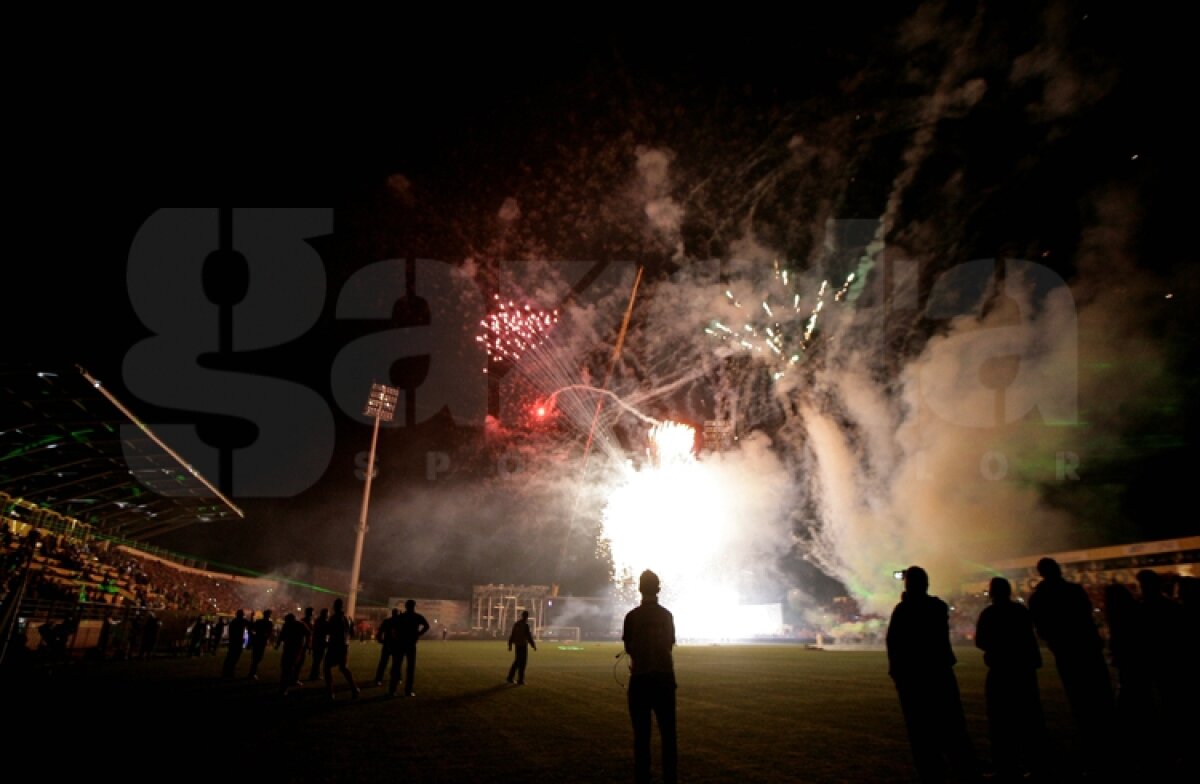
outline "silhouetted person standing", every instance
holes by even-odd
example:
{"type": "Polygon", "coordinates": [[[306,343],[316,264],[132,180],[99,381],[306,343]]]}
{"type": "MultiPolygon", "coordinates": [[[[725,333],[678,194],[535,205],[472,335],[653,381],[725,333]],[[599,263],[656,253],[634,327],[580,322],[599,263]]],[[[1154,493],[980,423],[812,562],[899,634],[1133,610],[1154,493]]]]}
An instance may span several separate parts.
{"type": "Polygon", "coordinates": [[[660,580],[654,572],[647,570],[640,575],[639,588],[643,602],[625,616],[622,636],[625,652],[630,658],[630,678],[628,688],[628,706],[634,733],[635,783],[646,784],[650,781],[652,713],[657,721],[662,742],[663,782],[673,784],[677,781],[676,683],[673,665],[672,650],[675,644],[675,629],[672,614],[658,603],[660,580]]]}
{"type": "Polygon", "coordinates": [[[243,610],[239,609],[236,613],[235,617],[230,623],[228,629],[228,649],[223,668],[223,678],[230,679],[234,677],[237,663],[242,653],[245,633],[247,626],[243,610]]]}
{"type": "Polygon", "coordinates": [[[260,618],[251,625],[251,663],[248,677],[257,680],[257,671],[267,648],[274,636],[274,624],[271,620],[272,611],[266,608],[260,618]]]}
{"type": "Polygon", "coordinates": [[[1125,585],[1114,583],[1105,587],[1105,614],[1108,627],[1108,642],[1111,661],[1117,672],[1117,690],[1115,703],[1123,761],[1130,773],[1142,768],[1153,732],[1152,725],[1146,718],[1156,712],[1148,645],[1153,643],[1146,638],[1142,609],[1132,593],[1125,585]]]}
{"type": "Polygon", "coordinates": [[[400,680],[401,663],[406,661],[405,696],[415,696],[414,687],[417,640],[429,630],[430,626],[424,616],[415,612],[415,601],[410,599],[405,602],[405,612],[400,614],[395,618],[394,627],[396,631],[397,651],[392,667],[389,689],[389,696],[395,696],[400,680]]]}
{"type": "Polygon", "coordinates": [[[1181,731],[1186,728],[1188,707],[1183,698],[1187,696],[1186,678],[1189,660],[1193,669],[1196,651],[1184,651],[1186,616],[1183,607],[1167,595],[1161,576],[1153,570],[1143,568],[1136,576],[1141,592],[1141,606],[1151,684],[1161,713],[1156,716],[1147,715],[1143,718],[1148,722],[1161,722],[1158,748],[1150,750],[1156,757],[1174,762],[1187,741],[1181,731]]]}
{"type": "Polygon", "coordinates": [[[328,618],[327,631],[327,643],[324,666],[324,675],[329,698],[333,699],[335,695],[332,674],[333,668],[338,668],[352,689],[352,696],[357,699],[360,690],[355,684],[352,673],[347,667],[349,647],[354,637],[354,628],[351,621],[343,612],[343,600],[339,598],[334,601],[332,615],[328,618]]]}
{"type": "MultiPolygon", "coordinates": [[[[1190,577],[1182,577],[1178,585],[1178,594],[1182,610],[1183,626],[1180,643],[1186,656],[1195,656],[1200,649],[1200,578],[1190,577]]],[[[1193,666],[1185,667],[1180,697],[1186,704],[1194,706],[1200,704],[1200,667],[1193,666]]],[[[1188,710],[1180,733],[1187,737],[1196,737],[1200,732],[1200,711],[1188,710]]]]}
{"type": "Polygon", "coordinates": [[[220,643],[226,628],[226,623],[223,618],[219,618],[216,624],[212,625],[210,638],[208,643],[210,647],[209,653],[215,656],[218,652],[220,643]]]}
{"type": "Polygon", "coordinates": [[[517,676],[517,685],[524,685],[526,668],[528,659],[528,650],[531,646],[536,652],[536,645],[528,621],[529,611],[522,611],[520,619],[514,623],[508,642],[508,650],[512,651],[515,644],[516,648],[515,657],[507,676],[507,682],[511,684],[514,682],[514,675],[517,676]]]}
{"type": "Polygon", "coordinates": [[[153,612],[149,612],[143,628],[141,646],[139,653],[140,658],[148,658],[153,655],[156,645],[161,623],[153,612]]]}
{"type": "Polygon", "coordinates": [[[398,652],[398,630],[396,622],[400,614],[399,608],[393,608],[391,615],[381,623],[376,635],[376,639],[381,645],[381,652],[376,672],[375,680],[376,686],[382,686],[388,664],[394,660],[398,652]]]}
{"type": "Polygon", "coordinates": [[[203,646],[208,634],[208,625],[205,621],[202,615],[198,615],[192,625],[189,646],[189,656],[200,656],[203,652],[203,646]]]}
{"type": "Polygon", "coordinates": [[[890,619],[886,639],[890,675],[896,686],[918,774],[922,782],[942,782],[946,780],[947,759],[963,781],[978,778],[977,764],[968,734],[957,681],[953,668],[956,662],[949,639],[949,607],[941,599],[928,594],[928,575],[920,566],[912,566],[904,571],[905,590],[890,619]]]}
{"type": "Polygon", "coordinates": [[[308,626],[294,617],[293,613],[287,613],[274,647],[279,648],[282,644],[282,652],[280,662],[280,694],[286,696],[289,688],[297,685],[303,660],[304,651],[308,643],[310,632],[308,626]]]}
{"type": "Polygon", "coordinates": [[[1113,716],[1114,701],[1108,667],[1103,654],[1103,642],[1093,618],[1093,606],[1083,587],[1064,579],[1060,565],[1052,558],[1042,558],[1037,565],[1038,572],[1043,578],[1030,597],[1029,607],[1037,631],[1055,656],[1056,666],[1075,720],[1083,737],[1085,766],[1099,770],[1104,768],[1109,746],[1107,742],[1113,716]]]}
{"type": "Polygon", "coordinates": [[[323,660],[327,649],[329,633],[329,625],[328,610],[323,607],[313,624],[312,647],[312,664],[308,680],[315,680],[321,677],[323,660]]]}
{"type": "Polygon", "coordinates": [[[1044,731],[1044,723],[1036,671],[1043,663],[1029,610],[1011,599],[1012,586],[1005,578],[995,577],[988,586],[991,605],[983,610],[978,619],[976,631],[976,646],[984,652],[984,661],[988,668],[985,691],[992,757],[1001,779],[1016,780],[1023,774],[1040,768],[1044,731]]]}
{"type": "Polygon", "coordinates": [[[314,608],[308,606],[304,611],[304,616],[298,621],[304,626],[306,634],[305,643],[298,654],[297,661],[294,668],[295,682],[295,686],[302,686],[303,670],[306,658],[314,643],[313,639],[314,633],[314,620],[313,616],[314,608]]]}

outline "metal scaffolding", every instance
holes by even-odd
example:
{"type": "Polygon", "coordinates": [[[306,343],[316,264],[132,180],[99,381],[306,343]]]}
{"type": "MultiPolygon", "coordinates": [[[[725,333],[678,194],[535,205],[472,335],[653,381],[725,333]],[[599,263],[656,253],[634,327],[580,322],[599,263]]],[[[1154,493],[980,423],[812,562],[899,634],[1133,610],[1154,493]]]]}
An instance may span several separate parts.
{"type": "Polygon", "coordinates": [[[551,586],[541,585],[486,584],[473,586],[471,613],[474,630],[479,633],[508,634],[512,624],[519,618],[521,611],[527,610],[536,630],[545,625],[545,609],[546,599],[551,596],[551,586]]]}

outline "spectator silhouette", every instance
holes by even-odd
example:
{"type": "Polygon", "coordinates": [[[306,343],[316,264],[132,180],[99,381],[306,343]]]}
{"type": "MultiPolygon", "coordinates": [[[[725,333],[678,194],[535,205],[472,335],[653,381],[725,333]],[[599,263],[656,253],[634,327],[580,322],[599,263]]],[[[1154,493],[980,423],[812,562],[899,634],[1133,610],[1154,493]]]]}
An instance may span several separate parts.
{"type": "Polygon", "coordinates": [[[322,672],[322,666],[328,642],[329,632],[329,626],[328,609],[323,608],[313,624],[312,647],[312,663],[308,680],[317,680],[322,672]]]}
{"type": "Polygon", "coordinates": [[[212,626],[211,633],[209,639],[209,653],[215,656],[218,652],[220,643],[226,628],[226,623],[224,618],[219,618],[216,623],[212,626]]]}
{"type": "Polygon", "coordinates": [[[978,778],[977,764],[968,734],[957,681],[953,668],[956,662],[949,639],[949,607],[941,599],[928,594],[928,575],[920,566],[912,566],[904,571],[905,589],[889,620],[886,639],[890,675],[896,686],[918,774],[922,782],[942,782],[946,779],[947,762],[964,781],[978,778]]]}
{"type": "Polygon", "coordinates": [[[1141,591],[1141,605],[1149,673],[1157,707],[1161,712],[1159,716],[1145,715],[1144,721],[1162,722],[1160,736],[1164,742],[1160,748],[1149,750],[1157,759],[1172,760],[1186,739],[1181,730],[1187,726],[1186,682],[1189,666],[1183,645],[1186,622],[1184,608],[1166,594],[1161,576],[1153,570],[1143,569],[1136,575],[1141,591]]]}
{"type": "Polygon", "coordinates": [[[343,600],[339,598],[334,601],[332,614],[327,622],[327,644],[325,653],[324,672],[326,686],[329,698],[334,700],[335,696],[332,674],[334,667],[339,670],[351,687],[353,698],[357,698],[360,692],[347,665],[349,648],[354,637],[352,621],[343,613],[343,600]]]}
{"type": "Polygon", "coordinates": [[[314,628],[314,621],[313,616],[314,608],[308,607],[304,609],[304,614],[299,622],[304,626],[306,635],[304,644],[300,651],[294,668],[295,682],[296,687],[302,685],[303,670],[306,658],[313,645],[314,628]]]}
{"type": "Polygon", "coordinates": [[[107,611],[103,619],[99,639],[97,645],[98,655],[100,659],[106,658],[108,654],[108,650],[113,636],[113,630],[117,623],[111,610],[107,611]]]}
{"type": "Polygon", "coordinates": [[[228,650],[224,662],[222,675],[226,680],[234,677],[237,664],[242,654],[245,633],[247,626],[243,609],[236,610],[235,618],[230,623],[228,629],[228,650]]]}
{"type": "Polygon", "coordinates": [[[203,645],[208,633],[208,625],[206,624],[202,615],[197,615],[191,629],[189,648],[189,656],[199,656],[203,651],[203,645]]]}
{"type": "Polygon", "coordinates": [[[141,646],[139,654],[140,658],[148,658],[153,655],[156,645],[161,623],[154,612],[149,612],[145,621],[142,634],[141,646]]]}
{"type": "MultiPolygon", "coordinates": [[[[1200,649],[1200,578],[1184,577],[1179,580],[1179,596],[1182,609],[1183,626],[1180,644],[1184,656],[1195,656],[1200,649]]],[[[1188,705],[1195,706],[1200,704],[1200,667],[1192,666],[1184,667],[1183,679],[1180,685],[1180,698],[1188,705]]],[[[1200,733],[1200,710],[1191,710],[1186,712],[1180,733],[1185,737],[1197,737],[1200,733]]]]}
{"type": "Polygon", "coordinates": [[[1076,723],[1082,736],[1085,768],[1104,769],[1110,746],[1108,739],[1112,726],[1114,702],[1109,671],[1103,655],[1103,643],[1095,623],[1092,604],[1082,586],[1064,579],[1060,565],[1052,558],[1041,558],[1036,567],[1042,579],[1031,595],[1029,605],[1035,627],[1054,655],[1057,669],[1076,723]]]}
{"type": "Polygon", "coordinates": [[[251,625],[251,663],[248,677],[257,681],[257,670],[274,635],[274,624],[271,620],[272,611],[266,608],[260,618],[251,625]]]}
{"type": "Polygon", "coordinates": [[[993,762],[1001,779],[1015,780],[1040,768],[1044,731],[1044,721],[1036,675],[1042,661],[1030,613],[1024,606],[1012,600],[1012,586],[1006,578],[996,576],[989,583],[990,606],[981,611],[976,628],[976,646],[982,650],[988,671],[985,684],[985,693],[993,762]]]}
{"type": "Polygon", "coordinates": [[[295,618],[294,614],[287,613],[275,645],[277,649],[282,645],[282,652],[280,662],[280,694],[286,696],[290,687],[297,685],[303,661],[304,651],[310,635],[309,627],[295,618]]]}
{"type": "Polygon", "coordinates": [[[515,644],[516,648],[515,657],[507,676],[507,682],[511,684],[514,682],[514,675],[517,676],[517,685],[524,685],[528,656],[528,650],[531,646],[536,652],[536,646],[528,621],[529,611],[522,611],[520,620],[514,623],[508,642],[508,650],[512,651],[515,644]]]}
{"type": "Polygon", "coordinates": [[[377,686],[382,686],[388,664],[394,660],[398,652],[398,631],[396,624],[400,611],[398,607],[394,607],[389,618],[382,621],[376,635],[376,639],[381,645],[380,658],[376,669],[375,682],[377,686]]]}
{"type": "Polygon", "coordinates": [[[634,734],[635,783],[646,784],[650,781],[652,713],[657,720],[662,743],[664,784],[674,784],[677,780],[676,683],[673,665],[672,650],[675,644],[675,629],[672,614],[658,603],[660,580],[654,572],[647,570],[640,575],[639,588],[643,602],[625,615],[622,638],[625,652],[630,658],[630,676],[628,688],[628,707],[634,734]]]}
{"type": "Polygon", "coordinates": [[[64,618],[61,622],[55,623],[53,619],[49,619],[38,628],[40,638],[39,649],[47,662],[58,662],[66,659],[67,644],[72,630],[69,618],[64,618]]]}
{"type": "Polygon", "coordinates": [[[415,601],[410,599],[405,602],[405,612],[396,616],[394,622],[397,650],[392,667],[388,696],[395,696],[400,680],[400,664],[406,661],[405,686],[405,695],[409,697],[415,696],[414,688],[416,651],[418,639],[429,630],[430,626],[424,616],[415,612],[415,601]]]}
{"type": "Polygon", "coordinates": [[[1120,747],[1125,751],[1123,763],[1128,764],[1131,771],[1135,769],[1146,750],[1149,738],[1147,716],[1154,712],[1154,693],[1152,675],[1150,671],[1145,626],[1142,609],[1132,593],[1125,585],[1115,583],[1105,587],[1105,615],[1109,633],[1109,648],[1112,664],[1117,669],[1118,687],[1116,698],[1117,722],[1122,740],[1120,747]]]}

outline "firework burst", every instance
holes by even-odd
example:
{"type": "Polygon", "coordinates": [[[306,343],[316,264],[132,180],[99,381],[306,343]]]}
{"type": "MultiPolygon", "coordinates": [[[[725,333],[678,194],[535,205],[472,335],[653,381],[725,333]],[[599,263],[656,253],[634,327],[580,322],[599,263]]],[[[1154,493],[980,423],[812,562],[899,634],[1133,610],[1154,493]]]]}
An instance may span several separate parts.
{"type": "Polygon", "coordinates": [[[495,295],[497,308],[479,323],[483,331],[475,339],[484,345],[490,362],[516,362],[542,344],[559,321],[559,310],[547,311],[534,308],[528,304],[521,306],[512,301],[504,302],[495,295]]]}
{"type": "MultiPolygon", "coordinates": [[[[707,335],[728,345],[732,351],[760,357],[773,366],[772,377],[777,380],[783,377],[791,367],[799,362],[811,343],[830,288],[828,281],[822,281],[810,310],[803,304],[796,277],[776,261],[768,291],[755,298],[757,305],[744,304],[729,288],[724,291],[728,318],[711,320],[704,330],[707,335]]],[[[856,274],[851,273],[832,299],[838,302],[844,300],[856,274]]]]}

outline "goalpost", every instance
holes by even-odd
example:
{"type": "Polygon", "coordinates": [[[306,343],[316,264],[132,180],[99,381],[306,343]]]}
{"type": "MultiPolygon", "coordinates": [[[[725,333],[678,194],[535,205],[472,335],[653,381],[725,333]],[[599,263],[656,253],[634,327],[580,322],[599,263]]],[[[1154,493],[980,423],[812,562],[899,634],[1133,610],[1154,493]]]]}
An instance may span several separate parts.
{"type": "Polygon", "coordinates": [[[578,643],[580,640],[580,627],[576,626],[562,626],[549,625],[538,628],[537,637],[538,642],[561,643],[578,643]]]}

